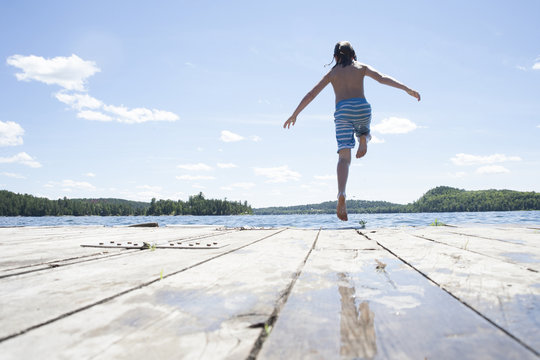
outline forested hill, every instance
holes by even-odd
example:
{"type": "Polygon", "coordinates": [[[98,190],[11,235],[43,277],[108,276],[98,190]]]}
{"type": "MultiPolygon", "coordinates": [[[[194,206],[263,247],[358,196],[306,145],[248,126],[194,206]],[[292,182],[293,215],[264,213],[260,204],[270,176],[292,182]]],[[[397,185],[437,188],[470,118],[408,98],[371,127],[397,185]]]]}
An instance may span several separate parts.
{"type": "MultiPolygon", "coordinates": [[[[380,213],[411,212],[460,212],[536,210],[540,210],[540,193],[532,192],[523,192],[508,190],[491,190],[469,191],[445,186],[441,186],[430,190],[415,202],[406,205],[396,204],[380,201],[369,201],[347,200],[347,208],[349,213],[380,213]]],[[[286,207],[274,207],[254,209],[254,214],[299,214],[334,213],[337,205],[336,201],[315,204],[286,207]]]]}
{"type": "MultiPolygon", "coordinates": [[[[254,209],[254,214],[257,215],[285,214],[328,214],[335,213],[337,202],[335,201],[328,201],[323,203],[283,207],[271,207],[254,209]]],[[[349,213],[382,213],[403,212],[403,205],[382,201],[349,200],[347,200],[347,208],[349,213]]]]}
{"type": "Polygon", "coordinates": [[[0,190],[0,216],[61,216],[65,215],[82,216],[96,215],[101,216],[155,215],[227,215],[252,214],[252,209],[248,204],[234,201],[210,199],[206,199],[202,193],[189,197],[188,201],[159,200],[153,199],[150,203],[116,199],[65,199],[51,200],[26,194],[18,194],[4,190],[0,190]]]}
{"type": "Polygon", "coordinates": [[[523,192],[508,190],[486,190],[470,191],[442,186],[430,190],[419,199],[411,204],[405,205],[406,211],[419,212],[451,212],[500,211],[535,210],[540,210],[540,193],[532,192],[523,192]]]}

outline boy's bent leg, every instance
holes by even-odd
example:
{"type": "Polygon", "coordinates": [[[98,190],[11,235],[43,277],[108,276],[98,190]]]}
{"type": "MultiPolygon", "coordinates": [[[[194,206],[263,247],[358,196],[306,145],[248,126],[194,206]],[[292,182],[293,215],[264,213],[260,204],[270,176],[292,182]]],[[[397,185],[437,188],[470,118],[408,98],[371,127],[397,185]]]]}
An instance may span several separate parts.
{"type": "Polygon", "coordinates": [[[351,162],[351,149],[343,149],[338,152],[339,154],[339,158],[337,166],[338,190],[338,199],[337,210],[336,210],[338,218],[343,221],[347,221],[348,219],[345,198],[346,197],[345,193],[348,175],[350,162],[351,162]]]}
{"type": "Polygon", "coordinates": [[[367,152],[367,143],[371,136],[369,134],[359,135],[358,138],[359,146],[356,154],[356,158],[360,158],[364,156],[367,152]]]}

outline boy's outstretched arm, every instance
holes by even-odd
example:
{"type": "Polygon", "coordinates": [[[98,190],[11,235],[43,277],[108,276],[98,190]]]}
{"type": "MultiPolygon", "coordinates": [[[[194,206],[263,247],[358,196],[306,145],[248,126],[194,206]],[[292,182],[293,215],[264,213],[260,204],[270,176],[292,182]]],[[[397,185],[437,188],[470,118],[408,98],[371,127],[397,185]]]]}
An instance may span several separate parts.
{"type": "Polygon", "coordinates": [[[318,84],[310,91],[306,94],[302,100],[288,120],[284,123],[283,128],[290,128],[291,125],[295,126],[296,119],[299,114],[328,84],[330,81],[329,74],[326,74],[318,84]]]}
{"type": "Polygon", "coordinates": [[[419,102],[421,98],[420,94],[416,91],[408,87],[389,76],[381,73],[374,69],[369,66],[366,66],[366,75],[372,78],[382,84],[394,87],[406,91],[409,95],[415,97],[419,102]]]}

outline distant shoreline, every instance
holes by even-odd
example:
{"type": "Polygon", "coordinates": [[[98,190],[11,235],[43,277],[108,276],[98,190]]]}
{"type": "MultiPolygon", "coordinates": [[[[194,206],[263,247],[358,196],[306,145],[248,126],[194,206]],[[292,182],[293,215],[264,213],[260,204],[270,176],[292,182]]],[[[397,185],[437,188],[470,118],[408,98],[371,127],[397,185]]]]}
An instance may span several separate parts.
{"type": "MultiPolygon", "coordinates": [[[[540,210],[540,193],[532,192],[522,192],[510,190],[486,190],[470,191],[443,186],[440,186],[430,190],[415,202],[404,205],[381,201],[347,200],[347,209],[349,214],[371,214],[441,212],[478,212],[501,211],[529,211],[540,210]]],[[[328,214],[335,213],[337,201],[330,201],[316,204],[282,207],[271,207],[254,209],[254,214],[260,215],[271,214],[328,214]]]]}
{"type": "MultiPolygon", "coordinates": [[[[93,218],[112,218],[116,217],[139,218],[172,217],[181,217],[185,218],[194,217],[228,217],[273,216],[287,216],[304,215],[308,216],[325,215],[334,215],[334,212],[323,213],[319,212],[307,213],[277,213],[273,214],[265,213],[257,213],[255,208],[253,214],[241,214],[219,215],[55,215],[33,216],[20,215],[10,216],[6,216],[0,215],[0,218],[44,218],[48,217],[53,218],[76,218],[80,217],[93,218]]],[[[536,212],[540,210],[493,210],[489,211],[429,211],[407,212],[382,212],[378,213],[360,212],[348,212],[349,214],[362,215],[381,215],[404,214],[418,214],[457,213],[482,213],[527,212],[536,212]]]]}
{"type": "MultiPolygon", "coordinates": [[[[186,216],[273,215],[334,214],[337,201],[330,201],[314,204],[280,207],[253,208],[246,202],[212,199],[206,199],[202,193],[190,196],[188,201],[174,200],[153,200],[149,203],[117,199],[65,199],[52,200],[26,195],[17,194],[4,190],[0,190],[0,216],[159,216],[163,215],[186,216]]],[[[443,186],[439,186],[428,191],[416,201],[405,205],[382,201],[347,200],[348,214],[431,213],[456,212],[525,211],[540,211],[540,193],[508,190],[481,190],[471,191],[443,186]]]]}

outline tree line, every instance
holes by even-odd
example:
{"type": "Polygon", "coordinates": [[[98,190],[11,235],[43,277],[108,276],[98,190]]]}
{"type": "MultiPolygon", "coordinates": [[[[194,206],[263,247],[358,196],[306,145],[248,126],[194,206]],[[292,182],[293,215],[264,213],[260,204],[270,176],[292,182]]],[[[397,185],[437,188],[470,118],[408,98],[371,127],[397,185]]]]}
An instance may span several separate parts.
{"type": "MultiPolygon", "coordinates": [[[[508,190],[488,190],[470,191],[444,186],[440,186],[430,190],[415,202],[406,205],[380,201],[347,200],[347,209],[349,213],[405,213],[428,212],[466,212],[499,211],[540,210],[540,193],[532,192],[523,192],[508,190]]],[[[255,209],[254,213],[258,215],[283,214],[335,214],[337,201],[330,201],[317,204],[283,207],[274,207],[255,209]]]]}
{"type": "Polygon", "coordinates": [[[429,191],[414,203],[405,205],[406,212],[470,212],[495,211],[540,210],[540,193],[532,192],[524,192],[508,190],[489,190],[467,191],[450,187],[440,186],[429,191]]]}
{"type": "Polygon", "coordinates": [[[70,199],[66,198],[55,200],[24,194],[18,194],[4,190],[0,190],[0,216],[119,216],[139,216],[162,215],[230,215],[249,214],[253,213],[251,206],[246,201],[242,203],[237,201],[206,199],[202,193],[189,197],[189,201],[157,200],[153,198],[150,203],[116,199],[70,199]]]}
{"type": "MultiPolygon", "coordinates": [[[[245,201],[243,202],[214,199],[206,199],[202,193],[191,196],[187,201],[161,200],[152,199],[150,203],[115,199],[64,199],[51,200],[26,194],[17,194],[4,190],[0,190],[0,216],[61,216],[65,215],[80,216],[131,216],[146,215],[151,216],[168,215],[229,215],[252,214],[260,215],[281,214],[335,214],[336,200],[315,204],[284,207],[274,207],[254,209],[245,201]]],[[[404,205],[381,201],[347,200],[348,213],[396,213],[419,212],[462,212],[497,211],[540,210],[540,193],[505,190],[491,190],[469,191],[444,186],[440,186],[430,190],[415,202],[404,205]]]]}
{"type": "Polygon", "coordinates": [[[190,196],[188,201],[186,202],[180,200],[176,201],[170,200],[161,200],[157,201],[154,197],[146,211],[146,215],[151,215],[155,216],[164,215],[231,215],[252,214],[253,211],[250,205],[248,205],[247,201],[242,202],[214,199],[205,199],[203,194],[199,193],[198,195],[190,196]]]}
{"type": "MultiPolygon", "coordinates": [[[[330,214],[335,213],[336,209],[337,201],[328,201],[323,203],[281,207],[271,207],[256,209],[254,209],[254,214],[259,215],[292,214],[330,214]]],[[[382,201],[351,200],[347,200],[347,209],[349,213],[388,213],[401,212],[403,208],[403,205],[382,201]]]]}

